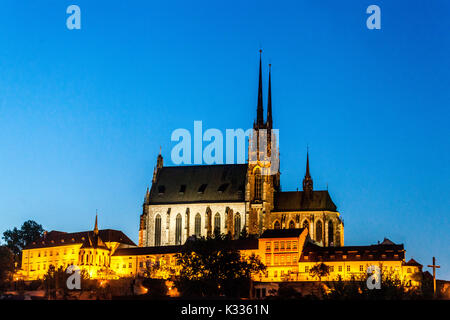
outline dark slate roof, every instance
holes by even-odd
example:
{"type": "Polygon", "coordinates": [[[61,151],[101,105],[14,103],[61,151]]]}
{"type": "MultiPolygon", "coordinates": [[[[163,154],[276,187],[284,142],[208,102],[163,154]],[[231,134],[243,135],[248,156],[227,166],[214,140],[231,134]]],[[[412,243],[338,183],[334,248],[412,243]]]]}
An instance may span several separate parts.
{"type": "Polygon", "coordinates": [[[274,212],[299,211],[337,211],[337,207],[333,202],[328,192],[329,191],[313,191],[311,200],[307,197],[304,191],[295,191],[291,192],[276,192],[275,197],[274,212]]]}
{"type": "Polygon", "coordinates": [[[106,249],[110,250],[108,248],[102,240],[100,236],[99,235],[91,234],[89,233],[87,238],[85,238],[85,240],[82,245],[81,248],[106,249]]]}
{"type": "Polygon", "coordinates": [[[385,245],[381,244],[365,246],[354,246],[332,247],[321,247],[310,242],[306,242],[299,260],[301,262],[306,262],[311,261],[316,262],[325,261],[375,261],[373,260],[382,261],[391,261],[404,260],[404,245],[402,244],[385,245]],[[395,258],[394,253],[399,256],[395,258]],[[343,255],[347,255],[344,260],[343,255]],[[308,255],[308,259],[304,258],[308,255]],[[381,256],[385,254],[385,257],[381,256]]]}
{"type": "Polygon", "coordinates": [[[157,180],[152,186],[148,203],[153,204],[191,203],[206,202],[245,202],[245,184],[248,164],[227,164],[225,165],[175,166],[167,167],[163,167],[158,171],[157,180]],[[199,193],[203,185],[204,191],[199,193]]]}
{"type": "Polygon", "coordinates": [[[304,229],[303,228],[300,228],[296,229],[268,229],[264,231],[260,238],[282,238],[299,237],[301,233],[302,233],[304,229]]]}
{"type": "MultiPolygon", "coordinates": [[[[69,233],[57,231],[50,231],[45,235],[39,239],[39,240],[28,245],[25,249],[43,248],[50,247],[61,246],[73,244],[83,244],[89,237],[94,238],[94,231],[75,232],[77,233],[69,233]]],[[[99,236],[103,242],[118,242],[118,243],[136,246],[136,244],[126,236],[123,232],[117,230],[107,229],[99,230],[99,236]]]]}

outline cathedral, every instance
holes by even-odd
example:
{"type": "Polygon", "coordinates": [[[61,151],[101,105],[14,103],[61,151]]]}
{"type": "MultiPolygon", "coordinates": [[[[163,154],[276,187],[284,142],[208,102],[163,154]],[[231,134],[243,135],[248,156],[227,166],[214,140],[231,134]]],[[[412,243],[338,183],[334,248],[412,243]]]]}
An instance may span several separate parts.
{"type": "Polygon", "coordinates": [[[139,247],[181,245],[191,236],[200,237],[212,235],[216,232],[228,234],[237,239],[244,234],[260,236],[265,230],[276,229],[293,229],[304,228],[308,230],[310,239],[319,246],[344,246],[344,227],[338,211],[327,190],[314,190],[309,164],[309,154],[307,153],[305,175],[303,181],[303,191],[281,191],[279,166],[274,166],[273,159],[278,159],[279,151],[272,133],[273,125],[272,112],[271,73],[269,64],[267,113],[264,118],[261,57],[260,51],[258,92],[256,118],[253,124],[253,133],[249,141],[248,161],[244,164],[169,166],[164,166],[163,158],[160,151],[153,175],[151,188],[147,190],[140,219],[139,238],[139,247]]]}

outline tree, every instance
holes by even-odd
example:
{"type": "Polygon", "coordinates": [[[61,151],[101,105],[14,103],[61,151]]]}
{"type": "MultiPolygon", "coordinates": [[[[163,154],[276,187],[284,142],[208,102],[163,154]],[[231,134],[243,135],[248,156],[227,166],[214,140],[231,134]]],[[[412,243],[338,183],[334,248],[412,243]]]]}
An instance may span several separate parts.
{"type": "Polygon", "coordinates": [[[4,246],[0,246],[0,293],[7,286],[10,281],[11,281],[14,270],[14,255],[10,249],[8,247],[4,246]]]}
{"type": "Polygon", "coordinates": [[[322,262],[318,264],[317,264],[311,268],[310,273],[311,276],[313,277],[317,277],[319,280],[320,283],[323,276],[324,278],[330,274],[330,267],[324,263],[322,262]]]}
{"type": "Polygon", "coordinates": [[[11,230],[6,230],[3,234],[3,238],[6,243],[6,246],[13,252],[16,257],[16,262],[20,263],[20,256],[21,252],[26,246],[34,241],[38,240],[43,235],[44,231],[43,226],[31,220],[28,220],[22,224],[20,230],[15,227],[11,230]]]}
{"type": "Polygon", "coordinates": [[[238,297],[249,292],[250,283],[252,274],[259,273],[265,270],[264,264],[254,255],[248,256],[244,256],[233,246],[233,242],[229,236],[215,235],[214,238],[202,238],[186,243],[181,253],[177,255],[177,262],[179,269],[179,275],[176,276],[174,283],[180,293],[185,296],[218,296],[223,295],[229,297],[238,297]]]}

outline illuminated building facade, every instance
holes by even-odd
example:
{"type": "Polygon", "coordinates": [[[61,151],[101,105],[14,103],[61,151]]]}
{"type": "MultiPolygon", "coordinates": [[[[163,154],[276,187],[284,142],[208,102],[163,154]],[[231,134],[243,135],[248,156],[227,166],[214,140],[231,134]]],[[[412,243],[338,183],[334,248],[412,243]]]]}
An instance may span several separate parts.
{"type": "Polygon", "coordinates": [[[344,246],[344,226],[339,213],[327,190],[314,190],[309,163],[309,154],[307,154],[306,170],[303,182],[303,191],[283,192],[280,185],[279,154],[277,134],[273,129],[271,84],[271,71],[269,75],[267,113],[264,118],[262,83],[262,71],[260,58],[257,108],[256,118],[253,124],[253,133],[249,140],[249,159],[245,164],[173,166],[165,166],[161,153],[158,155],[151,186],[146,193],[140,218],[139,239],[139,247],[181,245],[191,236],[208,236],[214,234],[214,230],[227,234],[237,239],[242,232],[259,236],[267,229],[307,228],[312,241],[321,246],[344,246]]]}

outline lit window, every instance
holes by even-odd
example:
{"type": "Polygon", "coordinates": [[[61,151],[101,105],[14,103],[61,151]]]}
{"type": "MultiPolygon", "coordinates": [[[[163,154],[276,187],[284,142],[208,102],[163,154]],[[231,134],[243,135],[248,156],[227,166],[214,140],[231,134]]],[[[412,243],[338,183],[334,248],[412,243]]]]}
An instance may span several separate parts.
{"type": "Polygon", "coordinates": [[[270,251],[271,249],[271,242],[266,242],[266,251],[270,251]]]}
{"type": "Polygon", "coordinates": [[[286,243],[286,249],[289,250],[291,249],[291,243],[292,242],[288,241],[286,243]]]}
{"type": "Polygon", "coordinates": [[[295,251],[297,248],[297,243],[298,242],[294,241],[292,247],[295,251]]]}
{"type": "Polygon", "coordinates": [[[276,240],[274,243],[274,250],[277,251],[279,250],[279,244],[276,240]]]}
{"type": "Polygon", "coordinates": [[[286,242],[282,241],[280,243],[280,250],[284,250],[285,248],[285,243],[286,242]]]}
{"type": "Polygon", "coordinates": [[[266,265],[270,265],[271,263],[271,255],[270,254],[266,254],[265,258],[266,264],[266,265]]]}

